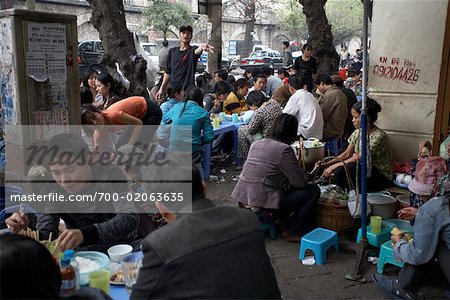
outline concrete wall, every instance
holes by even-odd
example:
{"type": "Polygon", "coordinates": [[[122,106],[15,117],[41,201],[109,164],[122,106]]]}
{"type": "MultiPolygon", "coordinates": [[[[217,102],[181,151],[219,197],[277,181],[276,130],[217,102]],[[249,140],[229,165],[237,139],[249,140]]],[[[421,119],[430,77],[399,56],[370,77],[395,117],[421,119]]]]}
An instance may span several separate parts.
{"type": "Polygon", "coordinates": [[[422,0],[396,1],[374,0],[371,36],[371,46],[368,88],[370,96],[374,98],[381,104],[382,108],[377,125],[388,132],[396,160],[407,161],[417,156],[419,142],[426,139],[432,140],[435,119],[437,94],[443,47],[448,0],[422,0]]]}

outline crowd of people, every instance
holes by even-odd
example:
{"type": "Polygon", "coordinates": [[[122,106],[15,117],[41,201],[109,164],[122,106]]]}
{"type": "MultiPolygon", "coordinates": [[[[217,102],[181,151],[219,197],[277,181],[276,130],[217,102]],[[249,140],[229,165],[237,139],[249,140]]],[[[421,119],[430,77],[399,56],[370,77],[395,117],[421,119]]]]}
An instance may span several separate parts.
{"type": "MultiPolygon", "coordinates": [[[[61,251],[67,249],[104,251],[113,245],[125,242],[144,252],[143,264],[130,298],[266,298],[277,299],[281,297],[275,275],[266,252],[260,222],[278,224],[287,242],[299,242],[302,236],[314,228],[313,212],[320,197],[319,185],[310,182],[290,144],[301,139],[315,138],[325,142],[327,148],[338,140],[347,146],[336,157],[320,165],[322,178],[330,178],[343,190],[349,190],[349,181],[360,181],[361,159],[361,105],[353,91],[343,86],[343,79],[335,74],[317,74],[317,64],[311,44],[304,44],[302,56],[293,61],[288,42],[283,43],[283,67],[276,73],[269,67],[247,69],[242,78],[236,79],[223,69],[195,77],[196,64],[203,51],[214,51],[211,45],[191,46],[192,26],[180,26],[180,46],[168,49],[164,76],[148,98],[130,95],[106,70],[94,67],[87,71],[82,82],[80,119],[83,126],[83,135],[65,134],[56,135],[49,142],[49,146],[59,146],[53,158],[45,162],[47,178],[55,182],[45,193],[56,192],[65,195],[103,193],[152,192],[152,185],[142,180],[148,170],[131,165],[118,165],[119,157],[146,156],[152,148],[159,155],[188,151],[192,156],[192,214],[179,214],[178,210],[186,204],[156,201],[156,209],[148,206],[119,205],[107,213],[96,213],[96,204],[86,208],[84,213],[52,213],[50,208],[38,217],[36,228],[43,238],[55,238],[61,251]],[[215,136],[210,114],[241,114],[245,123],[238,130],[238,155],[243,162],[242,171],[231,196],[239,208],[215,206],[206,196],[206,186],[203,180],[203,145],[213,143],[213,151],[220,156],[230,151],[230,134],[215,136]],[[108,167],[90,164],[85,158],[94,155],[106,153],[105,159],[111,163],[108,167]],[[83,154],[68,165],[60,159],[66,152],[83,154]],[[65,229],[59,231],[60,218],[65,222],[65,229]]],[[[398,281],[379,275],[374,276],[374,281],[399,296],[409,297],[417,292],[425,271],[436,256],[449,280],[450,216],[447,180],[441,180],[447,173],[446,163],[433,157],[419,161],[410,189],[423,201],[414,210],[406,209],[399,212],[401,218],[415,221],[415,242],[408,245],[401,234],[393,237],[394,252],[399,259],[405,262],[398,281]],[[436,165],[442,166],[435,172],[436,165]]],[[[27,289],[19,290],[9,276],[2,276],[1,298],[57,298],[62,278],[51,257],[40,244],[26,238],[14,236],[0,238],[1,273],[34,265],[21,281],[36,289],[32,296],[27,289]]],[[[387,134],[375,124],[382,106],[373,99],[367,97],[368,139],[371,167],[367,185],[369,191],[380,191],[390,184],[394,175],[393,155],[387,134]]],[[[29,215],[15,212],[5,221],[11,232],[16,233],[30,226],[29,215]]]]}

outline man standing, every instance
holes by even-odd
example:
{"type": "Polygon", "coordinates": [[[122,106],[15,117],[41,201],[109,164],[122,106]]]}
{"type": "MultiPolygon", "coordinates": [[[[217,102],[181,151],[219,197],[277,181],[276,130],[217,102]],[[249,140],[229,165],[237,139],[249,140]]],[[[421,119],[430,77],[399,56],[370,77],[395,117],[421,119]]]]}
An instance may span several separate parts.
{"type": "Polygon", "coordinates": [[[344,138],[348,138],[353,132],[355,128],[352,121],[351,109],[356,102],[357,102],[357,98],[354,92],[350,89],[344,86],[344,82],[342,78],[340,76],[336,75],[332,75],[331,78],[334,84],[337,87],[346,95],[347,99],[347,110],[348,114],[347,119],[345,126],[344,133],[344,138]]]}
{"type": "Polygon", "coordinates": [[[334,85],[329,75],[320,75],[316,83],[322,95],[319,99],[319,104],[322,110],[324,123],[323,132],[323,136],[324,140],[329,140],[343,135],[348,113],[347,108],[347,97],[343,92],[334,85]]]}
{"type": "MultiPolygon", "coordinates": [[[[257,217],[248,210],[222,206],[216,206],[209,200],[205,198],[205,191],[199,170],[192,167],[192,213],[180,213],[187,203],[170,201],[154,203],[167,221],[167,225],[148,235],[143,242],[144,259],[136,283],[133,287],[130,299],[240,299],[280,299],[280,294],[275,275],[265,248],[264,239],[257,217]]],[[[145,189],[152,187],[144,185],[145,189]]]]}
{"type": "Polygon", "coordinates": [[[203,44],[199,47],[190,45],[192,38],[193,30],[191,26],[187,25],[181,26],[179,31],[180,41],[180,47],[170,48],[167,61],[167,67],[162,84],[156,95],[157,99],[160,100],[169,82],[173,86],[177,86],[182,85],[184,90],[186,91],[188,87],[195,85],[195,73],[198,60],[204,50],[212,52],[213,47],[207,44],[203,44]]]}
{"type": "Polygon", "coordinates": [[[285,68],[289,68],[292,66],[293,62],[292,52],[290,51],[289,46],[289,42],[287,41],[283,41],[282,44],[282,49],[283,67],[285,68]]]}
{"type": "Polygon", "coordinates": [[[168,44],[169,44],[167,40],[164,40],[160,49],[159,50],[159,65],[160,69],[165,70],[167,69],[167,64],[169,49],[168,44]]]}

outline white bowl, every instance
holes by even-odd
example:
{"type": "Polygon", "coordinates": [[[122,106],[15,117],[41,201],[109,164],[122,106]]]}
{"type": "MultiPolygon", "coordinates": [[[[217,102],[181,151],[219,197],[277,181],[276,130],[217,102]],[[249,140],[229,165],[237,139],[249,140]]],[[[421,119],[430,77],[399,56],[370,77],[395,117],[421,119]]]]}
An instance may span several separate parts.
{"type": "Polygon", "coordinates": [[[111,260],[121,263],[120,262],[122,258],[122,257],[132,252],[132,246],[124,244],[120,244],[110,247],[107,252],[111,260]]]}

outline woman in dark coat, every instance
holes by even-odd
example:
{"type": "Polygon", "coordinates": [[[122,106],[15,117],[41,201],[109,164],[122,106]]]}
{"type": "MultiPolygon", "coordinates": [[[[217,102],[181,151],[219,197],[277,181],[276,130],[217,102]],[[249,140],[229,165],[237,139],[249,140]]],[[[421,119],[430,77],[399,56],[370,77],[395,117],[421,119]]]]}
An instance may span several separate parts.
{"type": "Polygon", "coordinates": [[[288,241],[299,241],[300,237],[313,229],[311,217],[313,209],[320,197],[320,190],[316,185],[308,184],[307,179],[296,158],[293,150],[289,145],[296,140],[298,123],[296,118],[287,114],[281,114],[276,118],[265,139],[255,142],[251,145],[249,153],[238,182],[232,194],[232,198],[243,206],[249,208],[256,213],[262,222],[273,221],[272,217],[276,211],[285,228],[285,236],[288,241]]]}

